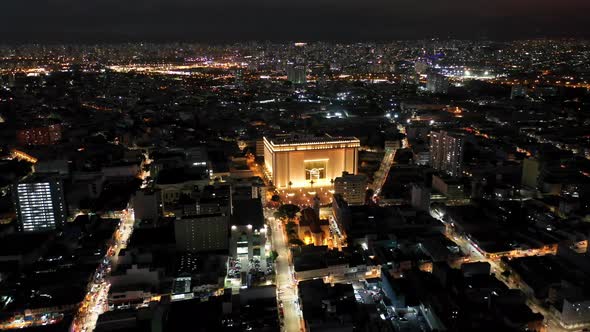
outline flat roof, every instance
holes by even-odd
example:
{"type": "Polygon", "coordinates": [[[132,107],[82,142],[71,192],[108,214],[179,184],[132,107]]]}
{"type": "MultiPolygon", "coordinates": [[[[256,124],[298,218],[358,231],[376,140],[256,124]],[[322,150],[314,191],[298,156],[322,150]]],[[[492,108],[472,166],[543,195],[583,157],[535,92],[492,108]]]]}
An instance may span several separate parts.
{"type": "Polygon", "coordinates": [[[263,227],[264,223],[264,217],[262,204],[260,199],[238,199],[233,201],[234,212],[231,219],[233,225],[240,225],[242,226],[250,224],[257,229],[263,227]]]}
{"type": "Polygon", "coordinates": [[[332,143],[359,143],[360,145],[360,140],[358,138],[350,136],[346,137],[342,136],[338,136],[334,137],[326,135],[321,137],[301,136],[272,137],[264,137],[268,142],[274,146],[280,146],[303,145],[323,144],[332,143]]]}

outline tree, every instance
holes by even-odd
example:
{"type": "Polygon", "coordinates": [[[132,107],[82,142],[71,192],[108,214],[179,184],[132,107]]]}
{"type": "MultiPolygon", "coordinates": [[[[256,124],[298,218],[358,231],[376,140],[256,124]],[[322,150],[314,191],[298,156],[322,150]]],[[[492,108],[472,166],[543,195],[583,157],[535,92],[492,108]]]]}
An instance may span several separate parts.
{"type": "Polygon", "coordinates": [[[285,204],[281,206],[280,206],[278,210],[277,211],[280,217],[285,217],[291,219],[295,218],[296,214],[300,212],[300,208],[296,205],[292,204],[285,204]]]}
{"type": "Polygon", "coordinates": [[[288,184],[289,190],[290,190],[293,184],[292,181],[289,181],[288,184]]]}
{"type": "Polygon", "coordinates": [[[293,238],[289,240],[289,244],[294,245],[300,246],[304,245],[304,242],[301,240],[297,238],[293,238]]]}

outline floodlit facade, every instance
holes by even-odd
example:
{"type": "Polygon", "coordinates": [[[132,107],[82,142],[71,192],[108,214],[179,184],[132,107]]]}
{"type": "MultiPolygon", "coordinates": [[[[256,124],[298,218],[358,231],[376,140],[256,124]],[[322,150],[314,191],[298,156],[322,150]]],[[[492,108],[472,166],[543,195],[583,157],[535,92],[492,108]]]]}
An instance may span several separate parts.
{"type": "Polygon", "coordinates": [[[294,137],[264,138],[264,152],[265,166],[274,185],[278,188],[296,188],[318,186],[329,186],[335,178],[339,177],[344,172],[351,174],[357,174],[358,152],[361,142],[355,137],[333,137],[327,136],[319,138],[315,137],[299,138],[294,137]]]}
{"type": "Polygon", "coordinates": [[[66,220],[66,209],[62,183],[60,179],[34,176],[26,179],[16,184],[13,189],[14,199],[18,220],[18,227],[21,232],[50,231],[61,227],[66,220]]]}

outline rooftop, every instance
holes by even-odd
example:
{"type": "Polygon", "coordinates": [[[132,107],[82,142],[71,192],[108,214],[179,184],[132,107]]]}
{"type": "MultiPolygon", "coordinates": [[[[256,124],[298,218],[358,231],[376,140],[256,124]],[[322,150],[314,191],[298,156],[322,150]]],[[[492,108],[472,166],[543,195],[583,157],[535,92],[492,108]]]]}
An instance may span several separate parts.
{"type": "Polygon", "coordinates": [[[276,137],[271,138],[265,137],[265,138],[271,145],[276,146],[308,145],[318,144],[337,143],[355,143],[360,144],[360,140],[358,138],[354,137],[335,136],[335,137],[327,135],[319,137],[290,135],[292,136],[276,137]]]}

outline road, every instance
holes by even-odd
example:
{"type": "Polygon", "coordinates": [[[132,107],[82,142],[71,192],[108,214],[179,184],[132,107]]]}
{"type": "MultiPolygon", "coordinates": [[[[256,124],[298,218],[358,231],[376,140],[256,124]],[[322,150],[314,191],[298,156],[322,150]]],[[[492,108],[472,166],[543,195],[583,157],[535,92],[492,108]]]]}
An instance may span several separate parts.
{"type": "Polygon", "coordinates": [[[386,149],[385,154],[381,163],[379,169],[375,174],[375,178],[373,181],[372,187],[375,195],[379,195],[384,184],[387,179],[390,170],[394,163],[396,151],[396,149],[386,149]]]}
{"type": "MultiPolygon", "coordinates": [[[[464,237],[453,234],[446,234],[447,237],[458,245],[464,253],[468,253],[470,262],[486,262],[490,264],[492,273],[496,276],[496,278],[506,284],[506,286],[512,289],[519,289],[519,286],[502,275],[505,270],[499,262],[485,257],[469,240],[464,238],[464,237]]],[[[569,330],[562,327],[553,313],[546,308],[540,305],[535,299],[529,298],[526,303],[534,313],[541,313],[544,317],[544,322],[548,332],[570,332],[580,330],[578,329],[569,330]]]]}
{"type": "Polygon", "coordinates": [[[94,330],[99,316],[108,309],[108,296],[110,285],[107,278],[111,270],[111,266],[116,265],[118,256],[121,249],[125,248],[128,241],[133,231],[133,226],[135,221],[133,209],[128,209],[123,212],[119,226],[115,233],[115,241],[108,251],[103,262],[99,267],[93,280],[89,286],[90,289],[81,305],[70,330],[73,332],[90,332],[94,330]]]}
{"type": "Polygon", "coordinates": [[[280,221],[271,216],[273,212],[268,212],[269,216],[267,217],[270,221],[272,226],[272,243],[273,249],[277,251],[278,255],[276,262],[276,281],[279,304],[282,308],[284,315],[282,319],[284,323],[284,331],[289,332],[298,332],[302,331],[302,316],[298,302],[297,285],[291,272],[292,268],[289,248],[287,244],[286,234],[280,221]]]}

